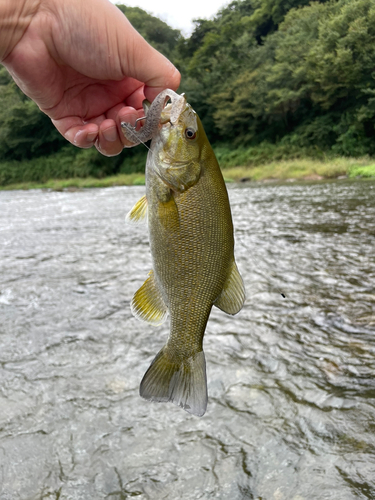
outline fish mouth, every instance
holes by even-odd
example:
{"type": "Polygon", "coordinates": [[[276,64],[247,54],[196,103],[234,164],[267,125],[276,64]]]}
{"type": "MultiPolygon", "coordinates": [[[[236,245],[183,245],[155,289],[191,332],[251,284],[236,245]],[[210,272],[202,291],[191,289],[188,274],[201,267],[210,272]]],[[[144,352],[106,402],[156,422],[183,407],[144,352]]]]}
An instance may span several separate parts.
{"type": "MultiPolygon", "coordinates": [[[[188,167],[194,163],[193,161],[180,160],[176,159],[173,155],[169,154],[165,147],[169,138],[169,133],[164,136],[160,133],[158,142],[155,149],[154,155],[156,160],[154,164],[155,169],[160,176],[162,171],[179,171],[177,170],[184,167],[188,167]]],[[[169,123],[162,126],[167,130],[170,130],[170,128],[174,128],[176,126],[169,122],[169,123]]]]}
{"type": "MultiPolygon", "coordinates": [[[[154,139],[154,160],[151,167],[159,179],[169,188],[174,191],[184,191],[192,185],[192,176],[190,172],[194,172],[196,169],[197,158],[188,151],[186,151],[185,142],[184,131],[186,127],[184,117],[180,118],[182,113],[190,110],[190,106],[185,104],[179,112],[179,114],[175,113],[175,117],[169,116],[170,119],[165,121],[160,124],[159,133],[154,139]]],[[[167,118],[170,110],[173,111],[173,107],[167,108],[167,112],[165,118],[167,118]]],[[[194,124],[197,128],[196,118],[194,124]]]]}

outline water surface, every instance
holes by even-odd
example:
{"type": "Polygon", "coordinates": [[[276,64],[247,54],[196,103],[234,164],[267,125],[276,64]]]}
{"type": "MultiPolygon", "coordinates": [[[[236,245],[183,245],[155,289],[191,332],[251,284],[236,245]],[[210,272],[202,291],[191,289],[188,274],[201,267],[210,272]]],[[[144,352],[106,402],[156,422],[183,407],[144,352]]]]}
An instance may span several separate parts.
{"type": "Polygon", "coordinates": [[[139,398],[138,385],[146,369],[167,338],[168,323],[156,329],[133,318],[129,306],[132,295],[143,282],[151,266],[146,227],[125,225],[125,214],[145,192],[141,186],[66,192],[0,192],[0,500],[67,499],[71,500],[164,499],[341,500],[375,498],[375,377],[375,181],[331,183],[229,186],[235,229],[237,262],[246,284],[247,300],[243,310],[233,318],[216,309],[212,312],[205,336],[209,399],[208,410],[203,418],[195,417],[170,404],[153,404],[139,398]]]}

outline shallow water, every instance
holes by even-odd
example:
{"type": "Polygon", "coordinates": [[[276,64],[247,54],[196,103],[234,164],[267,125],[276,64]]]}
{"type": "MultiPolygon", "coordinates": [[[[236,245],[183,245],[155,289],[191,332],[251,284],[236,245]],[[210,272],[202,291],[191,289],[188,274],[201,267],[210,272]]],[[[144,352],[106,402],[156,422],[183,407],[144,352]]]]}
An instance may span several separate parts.
{"type": "Polygon", "coordinates": [[[152,404],[138,397],[138,384],[152,359],[166,341],[168,324],[156,329],[132,318],[129,306],[132,295],[143,282],[151,266],[146,228],[125,225],[125,214],[144,192],[142,187],[87,190],[80,192],[0,192],[0,500],[68,499],[73,500],[126,499],[255,499],[259,500],[356,499],[375,498],[375,250],[375,182],[338,182],[331,183],[239,186],[229,188],[235,227],[237,262],[246,284],[247,300],[243,310],[233,318],[216,309],[212,312],[205,336],[209,400],[207,414],[200,419],[170,404],[152,404]]]}

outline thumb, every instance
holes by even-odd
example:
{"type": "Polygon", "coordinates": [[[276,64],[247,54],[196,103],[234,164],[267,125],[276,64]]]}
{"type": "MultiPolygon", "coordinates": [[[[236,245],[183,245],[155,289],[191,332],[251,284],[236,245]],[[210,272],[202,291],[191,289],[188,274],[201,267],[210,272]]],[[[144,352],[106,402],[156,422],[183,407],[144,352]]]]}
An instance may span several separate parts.
{"type": "Polygon", "coordinates": [[[133,27],[127,19],[123,16],[128,26],[127,30],[122,31],[119,40],[119,56],[122,67],[123,75],[132,77],[145,84],[145,95],[147,99],[151,101],[164,89],[169,88],[173,90],[177,90],[181,77],[179,72],[173,64],[163,55],[151,46],[133,27]]]}
{"type": "Polygon", "coordinates": [[[155,49],[139,34],[120,10],[108,0],[93,0],[88,1],[67,0],[63,3],[50,0],[58,5],[61,32],[54,31],[54,46],[59,47],[59,55],[62,60],[68,63],[78,71],[94,79],[119,81],[127,77],[131,77],[145,84],[148,96],[153,98],[155,94],[166,88],[177,89],[180,82],[180,73],[168,59],[155,49]],[[77,14],[79,3],[80,15],[77,14]]]}

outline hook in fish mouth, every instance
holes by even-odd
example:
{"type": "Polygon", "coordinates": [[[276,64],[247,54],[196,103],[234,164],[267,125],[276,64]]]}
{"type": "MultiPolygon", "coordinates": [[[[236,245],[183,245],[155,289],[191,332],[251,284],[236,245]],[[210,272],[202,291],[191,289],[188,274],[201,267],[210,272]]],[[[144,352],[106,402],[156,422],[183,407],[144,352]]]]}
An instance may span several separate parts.
{"type": "Polygon", "coordinates": [[[157,134],[160,126],[164,123],[170,122],[173,124],[177,123],[187,104],[186,99],[184,95],[180,95],[169,89],[166,89],[157,96],[151,104],[144,100],[144,113],[147,119],[144,125],[137,131],[137,123],[144,118],[142,117],[136,120],[135,126],[125,122],[121,122],[121,127],[126,138],[134,145],[147,142],[149,140],[154,138],[157,134]],[[168,99],[172,102],[166,106],[168,99]]]}
{"type": "Polygon", "coordinates": [[[147,116],[143,116],[143,117],[136,119],[135,124],[134,126],[136,127],[138,122],[142,121],[147,119],[147,116]]]}

